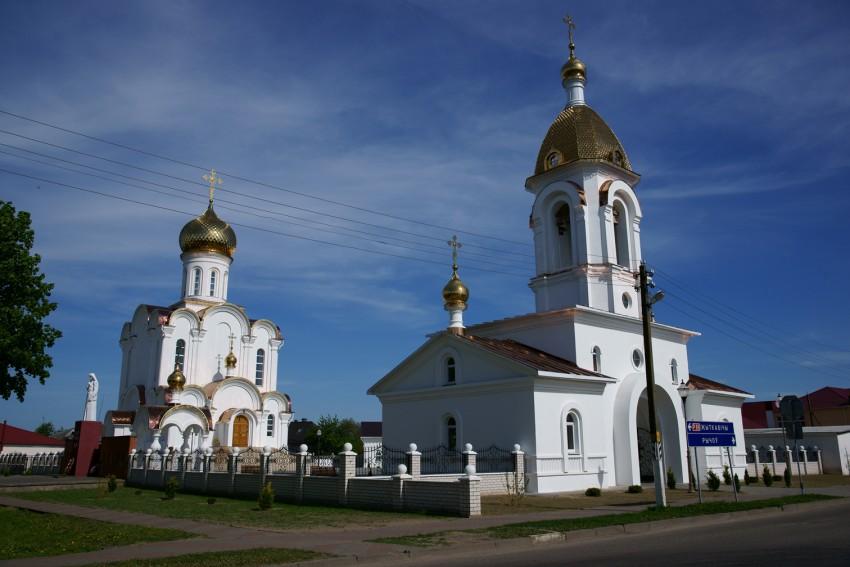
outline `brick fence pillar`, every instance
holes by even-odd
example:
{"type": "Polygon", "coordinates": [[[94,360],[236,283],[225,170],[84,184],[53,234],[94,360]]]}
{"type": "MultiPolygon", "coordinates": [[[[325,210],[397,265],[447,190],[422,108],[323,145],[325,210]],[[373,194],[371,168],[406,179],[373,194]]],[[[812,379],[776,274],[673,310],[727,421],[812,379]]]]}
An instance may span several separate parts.
{"type": "Polygon", "coordinates": [[[823,474],[823,470],[821,450],[816,444],[813,448],[816,458],[818,470],[818,475],[823,474]]]}
{"type": "Polygon", "coordinates": [[[135,448],[130,450],[129,454],[128,463],[128,469],[126,478],[130,480],[135,461],[135,456],[137,452],[135,448]]]}
{"type": "Polygon", "coordinates": [[[786,467],[790,470],[793,476],[792,461],[792,457],[793,457],[790,446],[786,445],[785,448],[785,455],[784,453],[786,467]]]}
{"type": "Polygon", "coordinates": [[[356,458],[357,454],[352,450],[353,448],[351,443],[345,443],[343,447],[343,451],[338,454],[339,463],[338,482],[338,498],[339,504],[343,505],[347,504],[347,495],[349,480],[356,476],[356,458]]]}
{"type": "Polygon", "coordinates": [[[470,443],[466,443],[464,447],[464,451],[462,453],[462,462],[463,470],[466,470],[468,466],[472,466],[474,470],[477,470],[477,453],[473,449],[473,445],[470,443]]]}
{"type": "Polygon", "coordinates": [[[480,477],[474,475],[475,471],[473,467],[468,466],[465,471],[467,473],[458,480],[461,486],[459,508],[459,514],[463,517],[481,516],[481,510],[480,477]]]}
{"type": "Polygon", "coordinates": [[[414,443],[409,444],[409,450],[406,454],[406,464],[407,472],[413,479],[421,477],[421,452],[418,452],[418,446],[414,443]]]}
{"type": "Polygon", "coordinates": [[[404,481],[413,479],[411,475],[407,474],[408,470],[407,465],[399,465],[397,474],[392,476],[391,483],[392,481],[391,505],[393,510],[399,511],[404,509],[404,481]]]}
{"type": "Polygon", "coordinates": [[[805,446],[801,445],[799,447],[800,454],[798,458],[802,457],[802,474],[807,477],[808,473],[808,454],[805,446]]]}
{"type": "Polygon", "coordinates": [[[760,465],[760,457],[758,449],[756,445],[751,445],[751,450],[753,457],[754,468],[756,479],[760,476],[761,472],[760,465]]]}
{"type": "Polygon", "coordinates": [[[516,485],[525,487],[525,453],[521,450],[521,446],[519,444],[515,444],[512,451],[513,463],[514,481],[519,484],[516,485]]]}
{"type": "Polygon", "coordinates": [[[776,475],[776,467],[777,461],[775,448],[771,444],[768,447],[768,455],[770,459],[772,471],[772,475],[776,475]]]}

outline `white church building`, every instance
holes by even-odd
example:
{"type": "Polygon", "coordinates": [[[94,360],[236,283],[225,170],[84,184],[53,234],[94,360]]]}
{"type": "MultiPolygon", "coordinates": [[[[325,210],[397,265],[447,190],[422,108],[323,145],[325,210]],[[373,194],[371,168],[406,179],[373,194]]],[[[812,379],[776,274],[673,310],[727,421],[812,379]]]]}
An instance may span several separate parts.
{"type": "MultiPolygon", "coordinates": [[[[530,492],[551,492],[641,483],[652,478],[652,445],[649,433],[640,297],[634,279],[641,262],[641,221],[643,213],[636,189],[641,177],[634,172],[624,147],[604,120],[585,101],[586,67],[575,55],[571,38],[569,59],[560,72],[568,103],[553,122],[540,147],[533,174],[524,185],[533,200],[530,220],[537,268],[529,284],[535,298],[536,312],[465,327],[462,318],[470,294],[457,275],[457,264],[442,294],[450,319],[448,330],[431,335],[425,343],[368,390],[382,403],[384,445],[403,448],[413,441],[421,447],[444,446],[455,450],[467,443],[480,448],[494,444],[507,449],[518,443],[526,454],[530,492]]],[[[736,388],[689,374],[687,344],[698,332],[652,322],[652,348],[655,371],[655,400],[666,468],[671,468],[678,482],[688,482],[685,419],[732,422],[739,441],[733,459],[741,477],[745,466],[741,405],[750,395],[736,388]]],[[[717,447],[697,451],[702,475],[708,466],[719,470],[725,457],[717,447]]]]}
{"type": "Polygon", "coordinates": [[[231,269],[237,236],[231,226],[217,216],[213,208],[213,189],[220,180],[213,172],[204,178],[211,183],[209,205],[205,212],[185,225],[179,235],[182,265],[182,299],[168,307],[141,304],[121,330],[120,343],[123,354],[119,390],[119,407],[107,413],[104,426],[104,437],[134,436],[139,450],[202,449],[209,447],[286,447],[292,410],[290,397],[277,391],[278,353],[284,342],[278,327],[271,320],[250,318],[243,308],[227,301],[231,269]]]}

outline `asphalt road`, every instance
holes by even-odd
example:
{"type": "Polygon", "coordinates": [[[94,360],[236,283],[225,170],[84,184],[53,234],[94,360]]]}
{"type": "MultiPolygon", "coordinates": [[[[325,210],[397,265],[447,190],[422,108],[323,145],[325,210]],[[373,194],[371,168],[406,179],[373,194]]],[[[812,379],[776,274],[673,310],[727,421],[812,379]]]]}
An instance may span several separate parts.
{"type": "Polygon", "coordinates": [[[469,554],[462,551],[417,558],[404,564],[491,567],[527,565],[537,567],[570,565],[575,566],[709,565],[713,567],[779,565],[850,566],[850,499],[826,504],[812,504],[760,517],[742,516],[708,525],[675,527],[661,531],[593,538],[582,541],[524,545],[518,550],[496,548],[469,554]]]}

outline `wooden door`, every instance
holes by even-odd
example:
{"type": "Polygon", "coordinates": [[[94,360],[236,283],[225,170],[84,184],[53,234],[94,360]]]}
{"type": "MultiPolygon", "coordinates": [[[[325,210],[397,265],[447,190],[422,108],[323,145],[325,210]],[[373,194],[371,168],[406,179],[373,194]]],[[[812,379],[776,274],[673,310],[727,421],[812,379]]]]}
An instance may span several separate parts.
{"type": "Polygon", "coordinates": [[[249,445],[248,438],[249,440],[249,422],[247,417],[243,415],[237,415],[233,421],[233,425],[232,446],[237,447],[248,447],[249,445]]]}

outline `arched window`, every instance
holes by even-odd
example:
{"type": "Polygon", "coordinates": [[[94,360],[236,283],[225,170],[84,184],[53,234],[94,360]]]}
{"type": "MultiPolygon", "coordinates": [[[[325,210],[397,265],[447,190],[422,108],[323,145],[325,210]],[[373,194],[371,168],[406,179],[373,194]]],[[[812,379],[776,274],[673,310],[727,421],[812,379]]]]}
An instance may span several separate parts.
{"type": "Polygon", "coordinates": [[[594,346],[592,350],[592,357],[593,371],[598,373],[601,372],[601,350],[598,346],[594,346]]]}
{"type": "Polygon", "coordinates": [[[200,267],[196,267],[193,271],[193,282],[192,286],[193,291],[193,295],[197,296],[201,295],[202,271],[200,267]]]}
{"type": "Polygon", "coordinates": [[[274,416],[270,414],[267,418],[267,436],[269,437],[273,437],[274,435],[274,416]]]}
{"type": "Polygon", "coordinates": [[[619,266],[629,267],[630,263],[629,254],[628,219],[624,205],[619,201],[615,201],[613,208],[614,234],[615,240],[616,262],[619,266]]]}
{"type": "Polygon", "coordinates": [[[555,214],[555,223],[557,239],[557,264],[556,268],[564,268],[572,265],[572,238],[570,212],[570,207],[566,204],[562,204],[557,210],[555,214]]]}
{"type": "Polygon", "coordinates": [[[218,273],[217,270],[211,270],[210,275],[209,296],[213,297],[216,295],[216,291],[217,277],[218,273]]]}
{"type": "Polygon", "coordinates": [[[454,417],[448,417],[445,422],[446,436],[446,444],[448,449],[455,450],[457,447],[457,428],[456,421],[454,417]]]}
{"type": "Polygon", "coordinates": [[[670,363],[671,374],[672,384],[679,384],[678,373],[678,364],[676,359],[672,359],[670,363]]]}
{"type": "Polygon", "coordinates": [[[446,359],[446,384],[455,384],[456,380],[456,365],[455,360],[452,356],[446,359]]]}
{"type": "Polygon", "coordinates": [[[567,452],[571,454],[577,454],[581,452],[580,443],[580,425],[578,416],[573,412],[569,412],[566,418],[565,432],[567,452]]]}
{"type": "Polygon", "coordinates": [[[178,339],[176,343],[175,352],[175,357],[174,361],[176,366],[178,366],[182,369],[184,369],[185,353],[185,348],[186,344],[184,339],[178,339]]]}
{"type": "Polygon", "coordinates": [[[255,384],[259,386],[263,384],[264,375],[265,359],[265,351],[262,349],[258,349],[256,357],[255,384]]]}

